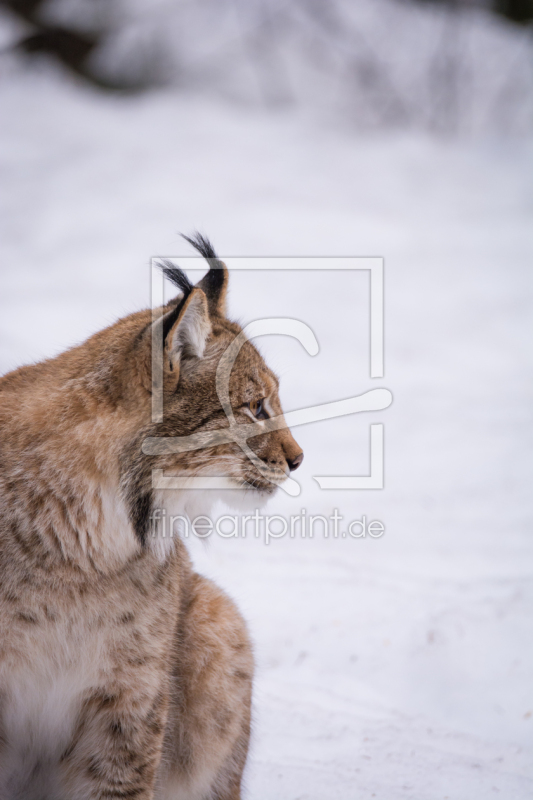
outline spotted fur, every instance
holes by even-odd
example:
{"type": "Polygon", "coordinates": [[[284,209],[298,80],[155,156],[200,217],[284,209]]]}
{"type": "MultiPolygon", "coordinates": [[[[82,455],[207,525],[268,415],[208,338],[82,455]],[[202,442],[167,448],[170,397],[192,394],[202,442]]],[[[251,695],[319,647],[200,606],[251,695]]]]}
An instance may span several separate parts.
{"type": "MultiPolygon", "coordinates": [[[[229,475],[234,484],[247,489],[233,494],[269,495],[301,460],[300,449],[288,430],[261,430],[249,443],[265,468],[259,471],[236,443],[175,454],[144,456],[141,445],[147,437],[184,436],[229,425],[214,387],[218,361],[241,328],[224,316],[228,274],[207,240],[195,237],[193,243],[209,262],[210,270],[196,287],[176,267],[164,267],[181,292],[153,318],[151,309],[132,314],[55,358],[16,370],[0,379],[0,799],[5,800],[153,800],[238,800],[249,740],[253,658],[247,628],[237,608],[219,588],[193,571],[184,543],[177,536],[164,548],[150,534],[150,517],[155,503],[164,503],[179,513],[208,513],[213,492],[153,492],[152,469],[162,469],[165,475],[229,475]],[[163,422],[152,423],[152,337],[155,325],[163,325],[163,422]]],[[[281,414],[277,379],[250,342],[240,352],[230,377],[230,399],[237,423],[250,424],[250,410],[264,397],[272,414],[281,414]]]]}

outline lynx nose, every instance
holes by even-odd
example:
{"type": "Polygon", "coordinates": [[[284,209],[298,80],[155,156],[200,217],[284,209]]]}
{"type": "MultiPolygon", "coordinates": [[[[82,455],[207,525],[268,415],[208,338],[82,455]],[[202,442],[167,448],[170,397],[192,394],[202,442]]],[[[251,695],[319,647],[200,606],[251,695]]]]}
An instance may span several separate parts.
{"type": "Polygon", "coordinates": [[[303,460],[304,456],[303,452],[300,452],[299,454],[292,459],[291,459],[287,461],[289,469],[291,472],[297,469],[301,464],[303,460]]]}

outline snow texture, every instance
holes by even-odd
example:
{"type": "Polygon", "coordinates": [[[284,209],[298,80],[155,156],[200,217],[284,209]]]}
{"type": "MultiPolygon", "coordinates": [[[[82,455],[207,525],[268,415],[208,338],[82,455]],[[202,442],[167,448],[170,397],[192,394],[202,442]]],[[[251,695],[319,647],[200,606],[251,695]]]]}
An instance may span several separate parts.
{"type": "Polygon", "coordinates": [[[394,404],[385,411],[303,426],[294,431],[307,456],[298,474],[303,494],[295,499],[279,493],[265,509],[272,514],[331,514],[336,507],[346,520],[381,520],[386,527],[382,538],[283,538],[268,544],[252,537],[190,542],[197,568],[215,578],[237,601],[248,619],[257,655],[253,742],[246,777],[246,797],[264,800],[362,800],[375,797],[384,800],[525,800],[533,795],[531,752],[533,721],[531,623],[532,598],[531,489],[531,237],[530,146],[526,141],[454,142],[412,133],[363,136],[294,112],[249,110],[165,91],[137,98],[109,98],[60,79],[53,69],[25,74],[17,70],[0,84],[3,229],[1,240],[0,371],[55,354],[123,315],[149,305],[149,257],[191,254],[177,232],[199,228],[212,238],[221,255],[381,255],[386,259],[386,367],[383,381],[368,378],[368,273],[233,273],[230,312],[243,321],[263,316],[293,316],[313,326],[322,350],[313,361],[296,342],[268,336],[259,345],[282,378],[282,399],[287,410],[337,399],[383,385],[394,393],[394,404]],[[320,492],[313,474],[366,474],[370,422],[385,423],[385,490],[360,492],[320,492]]]}
{"type": "MultiPolygon", "coordinates": [[[[276,110],[305,109],[315,120],[326,114],[340,125],[361,131],[393,128],[425,130],[471,136],[489,133],[519,135],[532,130],[533,113],[532,29],[509,22],[488,10],[489,0],[458,0],[444,3],[402,0],[245,0],[45,0],[39,14],[41,21],[98,36],[100,43],[89,59],[90,70],[104,80],[126,84],[156,82],[211,99],[221,96],[246,106],[276,110]]],[[[5,46],[20,39],[30,29],[0,8],[0,43],[5,46]]],[[[3,60],[4,72],[13,59],[7,48],[3,60]]]]}

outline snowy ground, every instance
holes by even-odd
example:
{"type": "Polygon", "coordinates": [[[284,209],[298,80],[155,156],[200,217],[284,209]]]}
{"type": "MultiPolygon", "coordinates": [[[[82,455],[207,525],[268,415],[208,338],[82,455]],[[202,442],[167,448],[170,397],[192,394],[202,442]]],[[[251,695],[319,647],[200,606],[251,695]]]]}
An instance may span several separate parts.
{"type": "Polygon", "coordinates": [[[386,372],[382,382],[368,379],[367,277],[361,272],[344,285],[338,273],[307,281],[294,276],[234,276],[231,308],[238,318],[293,315],[314,325],[322,350],[318,361],[311,360],[298,345],[275,339],[260,345],[280,374],[287,409],[387,386],[396,398],[388,411],[301,427],[294,432],[306,452],[299,499],[278,496],[268,506],[271,513],[331,514],[336,507],[346,519],[379,519],[387,529],[381,539],[281,539],[268,545],[253,539],[212,539],[208,548],[192,543],[198,568],[216,578],[238,601],[250,624],[257,652],[254,738],[246,781],[249,799],[352,800],[527,799],[533,794],[531,753],[533,722],[531,623],[531,456],[530,315],[532,307],[529,148],[522,142],[463,144],[397,134],[362,138],[298,116],[266,115],[164,93],[134,100],[108,99],[57,81],[53,76],[14,76],[0,85],[0,144],[4,192],[0,313],[0,371],[59,351],[122,315],[149,304],[149,256],[188,254],[176,231],[197,228],[209,233],[222,255],[383,255],[386,260],[386,372]],[[368,465],[368,424],[373,421],[386,424],[386,489],[378,492],[319,492],[311,476],[319,474],[364,474],[368,465]]]}

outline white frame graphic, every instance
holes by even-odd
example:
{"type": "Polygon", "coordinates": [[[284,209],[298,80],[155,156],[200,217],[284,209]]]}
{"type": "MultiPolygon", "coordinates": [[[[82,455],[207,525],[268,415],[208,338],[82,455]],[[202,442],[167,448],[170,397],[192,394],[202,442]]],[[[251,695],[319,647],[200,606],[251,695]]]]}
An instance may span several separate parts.
{"type": "MultiPolygon", "coordinates": [[[[247,270],[261,271],[270,270],[282,271],[295,270],[370,270],[370,379],[382,378],[384,374],[384,259],[379,257],[227,257],[222,259],[230,271],[247,270]]],[[[205,261],[199,256],[186,257],[154,257],[151,261],[151,297],[153,325],[152,350],[152,422],[163,421],[163,394],[162,390],[163,358],[162,327],[157,324],[157,309],[164,305],[164,275],[160,267],[162,261],[173,263],[188,270],[205,272],[205,261]]],[[[392,395],[388,389],[376,389],[348,400],[324,404],[310,409],[301,409],[285,415],[289,428],[304,422],[321,420],[367,410],[379,410],[387,408],[392,401],[392,395]]],[[[382,489],[384,485],[384,424],[371,424],[370,429],[370,476],[313,476],[322,489],[382,489]]],[[[200,488],[228,489],[228,478],[195,478],[164,475],[162,470],[152,470],[152,485],[153,489],[200,488]]],[[[302,341],[302,323],[296,320],[257,320],[248,326],[250,336],[276,332],[294,336],[302,341]]],[[[189,441],[194,437],[146,439],[142,451],[149,455],[163,452],[178,452],[196,446],[189,441]]],[[[294,497],[300,493],[299,484],[291,477],[281,486],[294,497]]],[[[313,347],[306,345],[306,351],[312,354],[313,347]]],[[[271,420],[272,428],[276,429],[276,420],[271,420]]],[[[248,449],[245,442],[241,444],[246,453],[248,449]]]]}

